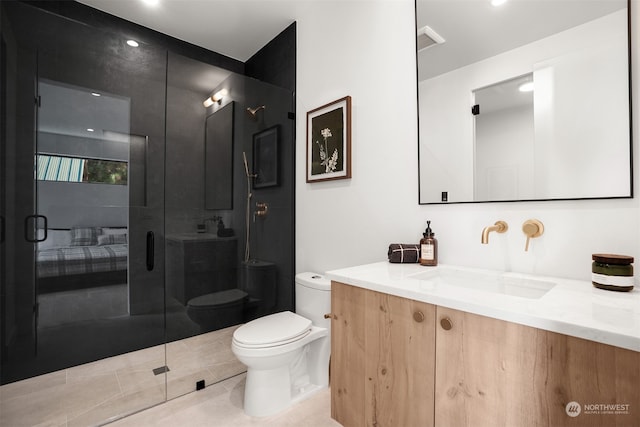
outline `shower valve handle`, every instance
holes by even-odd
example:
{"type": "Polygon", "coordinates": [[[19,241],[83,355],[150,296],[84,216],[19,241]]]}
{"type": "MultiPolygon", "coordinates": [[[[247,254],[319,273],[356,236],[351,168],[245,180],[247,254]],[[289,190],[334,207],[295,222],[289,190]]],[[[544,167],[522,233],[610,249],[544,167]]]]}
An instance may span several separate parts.
{"type": "Polygon", "coordinates": [[[264,218],[268,213],[268,206],[266,202],[260,202],[256,203],[256,209],[254,212],[254,223],[255,221],[256,216],[264,218]]]}

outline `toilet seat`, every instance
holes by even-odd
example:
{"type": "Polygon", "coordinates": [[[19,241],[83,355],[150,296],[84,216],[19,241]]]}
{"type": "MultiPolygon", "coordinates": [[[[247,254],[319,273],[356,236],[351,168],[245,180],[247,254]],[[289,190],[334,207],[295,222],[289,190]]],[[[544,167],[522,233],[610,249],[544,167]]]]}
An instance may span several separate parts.
{"type": "Polygon", "coordinates": [[[248,298],[248,294],[240,289],[227,289],[229,290],[220,291],[207,294],[190,299],[187,304],[189,308],[204,310],[215,307],[222,307],[237,304],[247,298],[248,298]]]}
{"type": "Polygon", "coordinates": [[[285,345],[302,339],[310,333],[312,329],[312,321],[289,311],[284,311],[259,318],[249,322],[235,330],[233,337],[234,345],[249,349],[254,348],[267,348],[285,345]]]}

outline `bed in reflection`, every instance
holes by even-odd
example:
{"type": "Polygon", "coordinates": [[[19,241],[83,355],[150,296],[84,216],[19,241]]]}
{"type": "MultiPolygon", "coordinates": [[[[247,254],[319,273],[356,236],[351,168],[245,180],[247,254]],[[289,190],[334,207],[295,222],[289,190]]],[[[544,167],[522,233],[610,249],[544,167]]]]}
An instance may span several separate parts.
{"type": "Polygon", "coordinates": [[[38,292],[42,293],[62,291],[114,284],[127,283],[128,248],[126,227],[75,227],[70,229],[49,229],[46,240],[38,244],[36,262],[36,269],[38,281],[38,292]]]}

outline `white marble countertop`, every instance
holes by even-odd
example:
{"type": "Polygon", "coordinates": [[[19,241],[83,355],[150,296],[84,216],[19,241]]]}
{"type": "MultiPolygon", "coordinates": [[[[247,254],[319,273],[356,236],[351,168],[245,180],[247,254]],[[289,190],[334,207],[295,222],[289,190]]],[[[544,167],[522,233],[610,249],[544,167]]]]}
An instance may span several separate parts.
{"type": "Polygon", "coordinates": [[[618,292],[603,290],[593,287],[591,282],[444,265],[436,267],[427,267],[416,264],[393,264],[385,262],[370,264],[328,271],[325,276],[332,280],[376,291],[533,327],[640,352],[640,289],[636,286],[631,292],[618,292]],[[496,276],[508,282],[531,284],[533,291],[538,285],[544,293],[546,286],[556,285],[539,297],[523,297],[466,286],[451,285],[457,281],[462,283],[460,277],[476,277],[482,278],[478,282],[490,283],[496,276]],[[451,276],[452,280],[447,282],[446,276],[451,276]],[[445,279],[439,279],[437,275],[442,275],[445,279]]]}

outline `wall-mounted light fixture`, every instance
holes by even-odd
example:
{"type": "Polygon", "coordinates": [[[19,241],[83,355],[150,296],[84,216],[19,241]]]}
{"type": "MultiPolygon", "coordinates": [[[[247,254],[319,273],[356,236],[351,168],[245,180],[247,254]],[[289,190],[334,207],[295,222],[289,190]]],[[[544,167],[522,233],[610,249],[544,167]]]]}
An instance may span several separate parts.
{"type": "Polygon", "coordinates": [[[532,82],[525,82],[518,87],[518,90],[521,92],[530,92],[534,90],[534,83],[532,82]]]}
{"type": "Polygon", "coordinates": [[[225,89],[221,89],[221,90],[212,95],[206,99],[203,103],[204,107],[207,108],[211,106],[215,103],[216,103],[220,104],[222,100],[228,93],[229,92],[225,89]]]}

